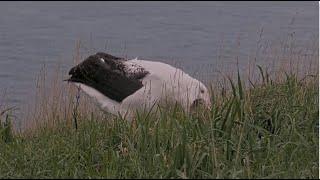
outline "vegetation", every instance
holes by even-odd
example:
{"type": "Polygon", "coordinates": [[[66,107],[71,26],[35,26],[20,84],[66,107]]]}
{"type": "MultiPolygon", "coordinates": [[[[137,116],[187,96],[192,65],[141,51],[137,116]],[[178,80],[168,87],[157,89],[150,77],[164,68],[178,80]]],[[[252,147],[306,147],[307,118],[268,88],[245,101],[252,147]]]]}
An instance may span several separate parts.
{"type": "MultiPolygon", "coordinates": [[[[319,107],[318,74],[299,77],[293,73],[284,74],[282,78],[275,80],[262,68],[258,67],[260,74],[260,81],[249,85],[240,80],[239,73],[236,81],[227,78],[230,91],[225,87],[219,90],[212,88],[212,99],[213,105],[210,110],[199,109],[196,114],[188,115],[177,105],[165,107],[157,107],[159,114],[137,112],[136,120],[131,123],[118,117],[112,117],[98,110],[83,108],[81,102],[86,100],[76,95],[78,90],[73,89],[68,102],[48,104],[50,110],[44,112],[44,103],[38,107],[39,113],[32,116],[37,121],[35,126],[27,131],[21,132],[14,132],[10,123],[10,111],[0,110],[2,123],[0,129],[0,178],[319,178],[319,122],[319,107]],[[62,113],[61,106],[70,108],[62,113]],[[78,98],[75,104],[74,96],[78,98]]],[[[61,95],[52,99],[63,99],[61,95]]]]}

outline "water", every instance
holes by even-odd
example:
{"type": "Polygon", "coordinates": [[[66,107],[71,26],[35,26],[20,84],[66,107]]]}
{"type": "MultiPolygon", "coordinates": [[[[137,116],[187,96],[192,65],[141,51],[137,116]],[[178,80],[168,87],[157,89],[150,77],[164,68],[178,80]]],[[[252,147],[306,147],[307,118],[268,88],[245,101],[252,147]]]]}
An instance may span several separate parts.
{"type": "Polygon", "coordinates": [[[233,65],[237,56],[241,67],[245,67],[249,56],[257,47],[257,42],[263,29],[263,40],[273,42],[293,32],[295,33],[295,44],[299,47],[309,47],[312,40],[318,41],[318,2],[177,2],[0,2],[0,91],[7,91],[7,103],[22,104],[33,99],[30,95],[35,89],[35,78],[44,63],[49,70],[56,68],[58,62],[62,63],[63,72],[67,73],[71,66],[77,40],[81,40],[83,45],[81,52],[86,56],[97,51],[106,51],[115,55],[162,61],[179,66],[189,73],[199,77],[205,73],[220,71],[223,63],[225,69],[233,65]]]}

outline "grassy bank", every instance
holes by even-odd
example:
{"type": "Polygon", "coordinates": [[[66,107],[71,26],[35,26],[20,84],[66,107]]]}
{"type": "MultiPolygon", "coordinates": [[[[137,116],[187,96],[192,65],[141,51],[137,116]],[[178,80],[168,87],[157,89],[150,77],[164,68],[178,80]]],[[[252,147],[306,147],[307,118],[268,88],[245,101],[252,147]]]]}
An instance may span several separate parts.
{"type": "Polygon", "coordinates": [[[319,106],[318,75],[297,77],[293,74],[287,74],[275,81],[270,78],[265,71],[260,71],[260,81],[246,86],[238,80],[228,82],[230,92],[223,89],[212,91],[213,108],[209,111],[199,110],[199,113],[191,116],[186,114],[177,106],[172,106],[165,108],[159,108],[160,114],[156,115],[152,113],[139,113],[135,122],[131,123],[116,117],[110,117],[95,110],[80,111],[77,115],[75,110],[83,108],[81,104],[68,105],[64,100],[64,105],[70,107],[70,112],[62,116],[59,110],[52,104],[50,113],[46,112],[47,116],[38,117],[37,122],[47,119],[45,124],[22,133],[13,133],[10,124],[10,115],[1,113],[2,125],[0,129],[0,178],[102,178],[250,178],[318,178],[319,172],[319,141],[318,130],[319,106]]]}

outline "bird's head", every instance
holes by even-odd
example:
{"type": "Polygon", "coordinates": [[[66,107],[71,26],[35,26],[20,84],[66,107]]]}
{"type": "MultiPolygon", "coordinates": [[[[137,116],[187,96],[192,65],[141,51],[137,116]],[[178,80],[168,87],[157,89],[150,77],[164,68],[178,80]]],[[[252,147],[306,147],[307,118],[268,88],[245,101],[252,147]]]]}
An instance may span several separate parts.
{"type": "Polygon", "coordinates": [[[200,82],[196,89],[196,95],[197,93],[196,99],[192,102],[191,107],[191,109],[194,109],[200,107],[208,109],[212,108],[211,107],[211,97],[209,92],[205,85],[200,82]]]}

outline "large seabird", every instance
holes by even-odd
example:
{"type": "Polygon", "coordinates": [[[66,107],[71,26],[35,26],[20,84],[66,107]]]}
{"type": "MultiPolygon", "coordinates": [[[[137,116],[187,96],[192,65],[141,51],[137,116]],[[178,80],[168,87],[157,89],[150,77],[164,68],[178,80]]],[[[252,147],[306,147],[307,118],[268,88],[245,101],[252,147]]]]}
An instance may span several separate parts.
{"type": "Polygon", "coordinates": [[[211,105],[209,92],[203,83],[193,78],[181,70],[164,63],[137,59],[127,60],[123,58],[113,56],[109,54],[99,52],[88,57],[84,61],[72,68],[69,72],[71,76],[68,80],[81,88],[87,94],[96,100],[102,109],[115,115],[126,115],[131,119],[136,110],[145,108],[149,109],[156,103],[166,100],[173,102],[178,102],[188,113],[191,108],[201,104],[209,108],[211,105]]]}

